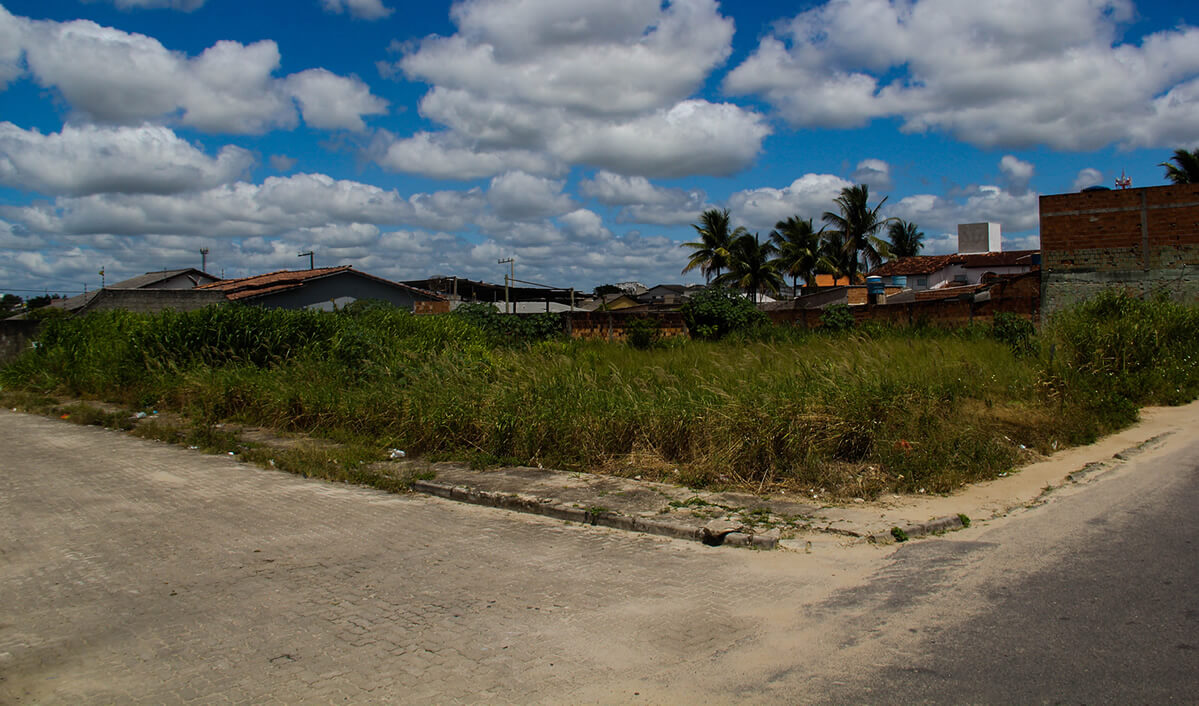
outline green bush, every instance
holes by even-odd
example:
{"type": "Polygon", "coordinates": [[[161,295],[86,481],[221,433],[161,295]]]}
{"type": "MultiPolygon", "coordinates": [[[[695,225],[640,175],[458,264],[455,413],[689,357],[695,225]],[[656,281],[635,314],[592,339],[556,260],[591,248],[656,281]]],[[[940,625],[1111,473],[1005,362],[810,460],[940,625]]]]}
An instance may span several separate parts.
{"type": "Polygon", "coordinates": [[[514,343],[524,343],[547,340],[563,335],[564,330],[561,315],[553,313],[523,314],[502,314],[493,305],[485,303],[466,303],[454,310],[453,315],[474,325],[494,336],[499,340],[514,343]]]}
{"type": "Polygon", "coordinates": [[[649,318],[636,318],[627,322],[625,328],[626,340],[632,347],[643,350],[653,347],[659,340],[661,335],[659,322],[655,319],[649,318]]]}
{"type": "Polygon", "coordinates": [[[834,304],[824,309],[819,319],[823,329],[833,332],[845,331],[854,328],[856,324],[856,320],[846,304],[834,304]]]}
{"type": "Polygon", "coordinates": [[[708,288],[690,297],[683,305],[681,311],[690,334],[694,338],[706,340],[719,340],[733,332],[746,330],[768,322],[769,318],[751,301],[734,290],[723,288],[708,288]]]}
{"type": "Polygon", "coordinates": [[[992,325],[991,334],[994,339],[1009,346],[1015,355],[1022,356],[1029,355],[1034,352],[1034,339],[1036,331],[1032,322],[1016,314],[1008,312],[1000,312],[995,314],[992,325]]]}
{"type": "Polygon", "coordinates": [[[1089,410],[1104,429],[1117,428],[1134,420],[1138,406],[1149,404],[1181,404],[1199,397],[1199,307],[1182,305],[1161,299],[1143,300],[1122,289],[1109,289],[1076,307],[1051,317],[1044,333],[1044,371],[1046,386],[1065,404],[1075,404],[1089,410]]]}

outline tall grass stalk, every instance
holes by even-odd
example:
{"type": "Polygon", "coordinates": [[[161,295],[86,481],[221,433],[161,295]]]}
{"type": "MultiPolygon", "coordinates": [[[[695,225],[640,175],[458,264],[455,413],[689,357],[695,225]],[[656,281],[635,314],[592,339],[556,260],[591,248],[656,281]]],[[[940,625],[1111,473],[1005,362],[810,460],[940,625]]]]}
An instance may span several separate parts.
{"type": "Polygon", "coordinates": [[[205,424],[231,420],[406,450],[431,457],[635,474],[699,486],[788,487],[819,495],[870,496],[886,491],[944,491],[1009,469],[1031,451],[1082,442],[1132,421],[1141,404],[1185,402],[1199,394],[1199,318],[1194,307],[1137,301],[1117,293],[1054,319],[1037,341],[1021,341],[1019,351],[979,329],[955,332],[874,327],[834,335],[765,330],[721,342],[677,341],[641,350],[626,345],[551,339],[525,345],[463,316],[416,317],[398,310],[367,306],[341,313],[291,312],[232,307],[146,316],[111,311],[47,324],[37,348],[0,371],[5,387],[177,410],[205,424]]]}

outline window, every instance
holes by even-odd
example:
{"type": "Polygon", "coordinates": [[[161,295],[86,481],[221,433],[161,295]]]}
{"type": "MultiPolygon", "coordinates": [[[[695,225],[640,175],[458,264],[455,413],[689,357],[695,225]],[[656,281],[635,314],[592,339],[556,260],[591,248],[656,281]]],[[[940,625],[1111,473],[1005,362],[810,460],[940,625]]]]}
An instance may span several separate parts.
{"type": "Polygon", "coordinates": [[[928,287],[928,276],[916,276],[916,287],[928,287]]]}

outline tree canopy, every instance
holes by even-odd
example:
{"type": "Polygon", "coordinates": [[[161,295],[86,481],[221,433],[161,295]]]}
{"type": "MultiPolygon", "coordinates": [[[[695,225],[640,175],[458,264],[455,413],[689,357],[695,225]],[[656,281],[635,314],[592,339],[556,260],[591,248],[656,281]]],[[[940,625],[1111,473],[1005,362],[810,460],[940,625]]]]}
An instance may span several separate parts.
{"type": "Polygon", "coordinates": [[[838,212],[825,211],[822,218],[831,234],[839,234],[845,257],[843,261],[845,273],[853,282],[863,261],[868,268],[877,267],[889,254],[889,245],[876,235],[891,219],[883,218],[879,213],[888,198],[884,197],[873,209],[869,204],[869,190],[866,184],[844,187],[835,201],[838,207],[838,212]]]}
{"type": "Polygon", "coordinates": [[[1199,147],[1191,152],[1184,149],[1177,149],[1169,161],[1160,163],[1166,169],[1165,177],[1174,184],[1192,184],[1199,183],[1199,147]]]}

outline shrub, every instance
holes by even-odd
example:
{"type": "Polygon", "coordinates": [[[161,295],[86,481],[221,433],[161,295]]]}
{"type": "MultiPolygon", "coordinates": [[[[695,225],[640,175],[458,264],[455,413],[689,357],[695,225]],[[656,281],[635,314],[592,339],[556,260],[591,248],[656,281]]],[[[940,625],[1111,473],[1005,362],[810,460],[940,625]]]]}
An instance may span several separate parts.
{"type": "Polygon", "coordinates": [[[659,323],[656,319],[646,318],[635,318],[627,323],[625,329],[627,342],[635,348],[643,350],[651,348],[657,343],[661,336],[659,323]]]}
{"type": "Polygon", "coordinates": [[[460,306],[454,311],[453,315],[469,322],[501,340],[522,343],[546,340],[563,335],[563,325],[560,315],[553,313],[525,314],[502,314],[492,305],[484,303],[468,303],[460,306]]]}
{"type": "Polygon", "coordinates": [[[756,307],[754,303],[731,289],[719,288],[709,288],[695,294],[683,305],[681,312],[690,334],[694,338],[709,340],[718,340],[735,331],[744,330],[769,321],[768,317],[756,307]]]}
{"type": "Polygon", "coordinates": [[[1009,346],[1013,353],[1019,356],[1025,356],[1031,354],[1034,350],[1033,341],[1036,333],[1035,328],[1031,321],[1010,312],[1000,312],[995,314],[991,330],[991,334],[994,339],[1009,346]]]}
{"type": "Polygon", "coordinates": [[[836,332],[849,330],[855,327],[856,321],[847,304],[835,304],[826,308],[823,312],[820,317],[821,326],[828,331],[836,332]]]}
{"type": "Polygon", "coordinates": [[[1113,428],[1135,420],[1137,406],[1148,404],[1180,404],[1194,399],[1199,392],[1199,307],[1182,305],[1164,300],[1142,300],[1121,289],[1108,289],[1075,308],[1055,315],[1043,333],[1047,343],[1044,370],[1047,386],[1065,402],[1087,407],[1104,426],[1113,428]]]}

